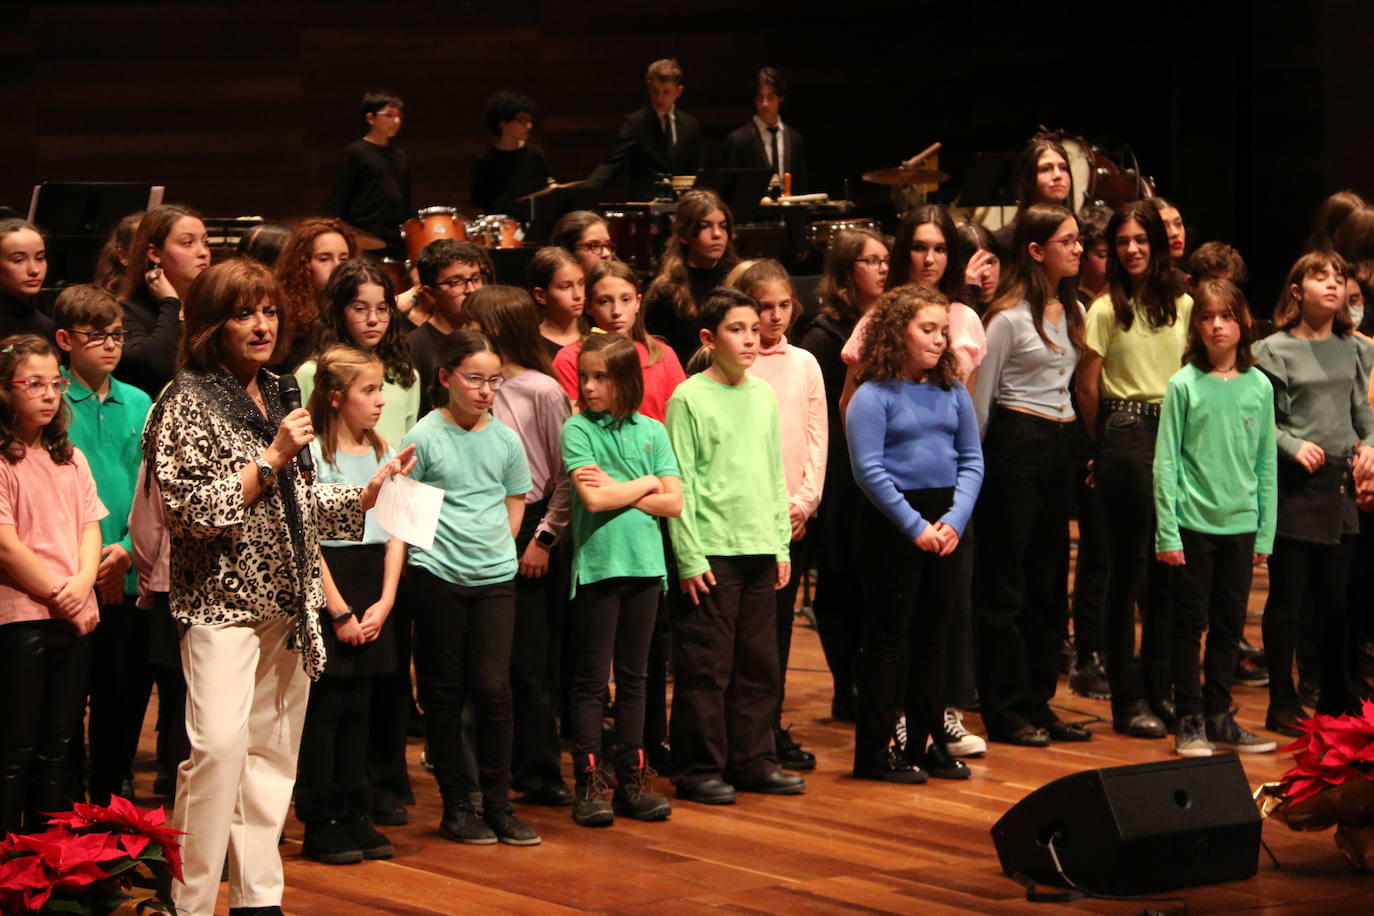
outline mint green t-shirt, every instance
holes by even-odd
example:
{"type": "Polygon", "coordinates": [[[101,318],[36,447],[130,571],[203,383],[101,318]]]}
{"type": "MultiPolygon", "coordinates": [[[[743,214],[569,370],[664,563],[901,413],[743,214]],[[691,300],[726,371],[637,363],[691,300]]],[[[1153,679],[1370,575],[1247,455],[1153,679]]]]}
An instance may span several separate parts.
{"type": "MultiPolygon", "coordinates": [[[[578,584],[619,577],[658,577],[666,590],[666,568],[661,533],[655,517],[633,506],[599,512],[589,512],[574,488],[572,506],[574,552],[572,592],[575,596],[578,584]]],[[[587,411],[568,418],[561,434],[561,451],[567,472],[595,464],[616,481],[623,482],[649,475],[660,477],[679,476],[679,469],[664,425],[635,412],[619,422],[609,415],[587,411]]]]}
{"type": "Polygon", "coordinates": [[[424,416],[403,439],[401,448],[416,444],[416,465],[411,475],[414,480],[442,488],[445,493],[434,543],[429,551],[411,546],[408,561],[445,580],[463,586],[481,586],[513,579],[519,567],[505,503],[506,496],[524,495],[531,487],[529,468],[523,446],[517,434],[491,416],[484,428],[471,432],[449,421],[439,409],[424,416]]]}
{"type": "Polygon", "coordinates": [[[1226,381],[1187,364],[1169,379],[1163,403],[1153,466],[1157,551],[1182,550],[1179,527],[1207,534],[1237,534],[1256,532],[1255,553],[1271,554],[1276,526],[1277,451],[1275,442],[1274,395],[1270,381],[1256,365],[1226,381]]]}
{"type": "Polygon", "coordinates": [[[701,372],[678,385],[668,403],[666,426],[681,472],[683,503],[681,516],[668,521],[681,578],[696,576],[709,570],[708,556],[775,556],[779,562],[789,561],[791,533],[788,497],[782,460],[776,395],[768,384],[752,376],[735,386],[722,383],[701,372]]]}

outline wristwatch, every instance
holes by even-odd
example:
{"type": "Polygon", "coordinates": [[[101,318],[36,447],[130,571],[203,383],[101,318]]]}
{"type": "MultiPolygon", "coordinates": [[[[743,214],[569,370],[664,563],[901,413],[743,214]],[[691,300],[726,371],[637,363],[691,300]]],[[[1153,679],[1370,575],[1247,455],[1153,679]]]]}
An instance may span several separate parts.
{"type": "Polygon", "coordinates": [[[534,535],[534,539],[542,546],[546,548],[550,548],[556,543],[557,539],[556,535],[546,530],[541,530],[534,535]]]}
{"type": "Polygon", "coordinates": [[[331,623],[335,624],[339,624],[354,616],[355,613],[351,606],[346,608],[346,610],[335,616],[331,614],[331,623]]]}
{"type": "Polygon", "coordinates": [[[275,472],[271,465],[264,459],[260,457],[254,461],[257,468],[260,482],[265,485],[274,477],[275,472]]]}

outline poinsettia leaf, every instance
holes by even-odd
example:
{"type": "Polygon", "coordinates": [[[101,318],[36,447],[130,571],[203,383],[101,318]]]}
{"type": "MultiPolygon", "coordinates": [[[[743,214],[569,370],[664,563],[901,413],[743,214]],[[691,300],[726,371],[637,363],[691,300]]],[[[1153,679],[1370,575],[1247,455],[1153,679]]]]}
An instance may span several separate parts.
{"type": "Polygon", "coordinates": [[[48,913],[65,913],[88,914],[90,909],[77,901],[62,899],[52,899],[43,907],[41,912],[48,913]]]}

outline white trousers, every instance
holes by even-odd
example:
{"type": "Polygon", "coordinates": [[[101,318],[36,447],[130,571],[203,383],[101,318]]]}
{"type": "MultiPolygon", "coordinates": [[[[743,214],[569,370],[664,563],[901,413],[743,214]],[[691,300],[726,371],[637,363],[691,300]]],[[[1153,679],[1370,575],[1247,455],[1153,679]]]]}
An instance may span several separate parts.
{"type": "Polygon", "coordinates": [[[253,624],[188,627],[181,641],[181,655],[187,688],[186,721],[191,757],[181,765],[172,826],[182,831],[184,884],[174,884],[173,899],[181,916],[213,916],[226,850],[228,854],[230,908],[280,905],[284,882],[278,843],[291,799],[309,688],[299,655],[284,646],[293,624],[289,616],[253,624]]]}

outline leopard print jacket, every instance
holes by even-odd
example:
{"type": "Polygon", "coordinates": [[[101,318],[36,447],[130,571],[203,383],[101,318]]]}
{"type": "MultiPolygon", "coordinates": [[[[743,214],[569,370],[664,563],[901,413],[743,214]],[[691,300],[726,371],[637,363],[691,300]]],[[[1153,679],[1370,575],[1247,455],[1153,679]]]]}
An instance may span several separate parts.
{"type": "Polygon", "coordinates": [[[182,371],[157,404],[144,437],[165,505],[170,545],[170,601],[173,618],[185,625],[218,625],[254,622],[281,616],[297,616],[297,628],[287,646],[301,652],[304,669],[314,679],[324,670],[325,650],[317,612],[324,604],[318,545],[320,539],[361,540],[364,528],[360,488],[335,484],[307,485],[292,461],[252,505],[245,505],[239,471],[264,451],[283,415],[274,376],[264,370],[259,380],[270,415],[265,420],[241,385],[226,375],[182,371]]]}

